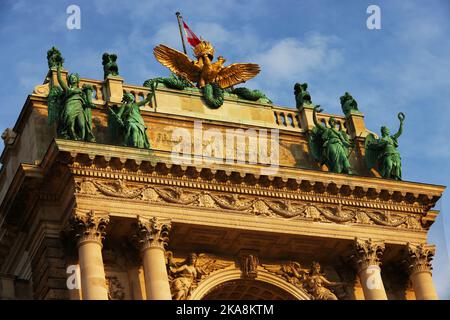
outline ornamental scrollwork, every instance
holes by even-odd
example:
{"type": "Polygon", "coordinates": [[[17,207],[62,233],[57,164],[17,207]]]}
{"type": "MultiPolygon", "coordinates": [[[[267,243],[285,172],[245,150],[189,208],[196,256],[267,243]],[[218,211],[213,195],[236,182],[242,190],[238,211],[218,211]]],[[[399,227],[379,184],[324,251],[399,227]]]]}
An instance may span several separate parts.
{"type": "Polygon", "coordinates": [[[380,225],[386,227],[406,228],[419,230],[424,229],[419,216],[414,214],[404,214],[396,213],[386,210],[345,206],[341,203],[331,204],[325,204],[293,200],[270,198],[258,196],[205,191],[188,189],[178,187],[150,185],[140,186],[128,185],[121,179],[110,182],[101,182],[94,180],[83,180],[76,183],[76,193],[91,195],[141,200],[153,203],[161,203],[224,210],[228,210],[250,215],[263,216],[285,219],[294,219],[309,220],[327,223],[334,223],[345,224],[352,223],[359,224],[380,225]]]}

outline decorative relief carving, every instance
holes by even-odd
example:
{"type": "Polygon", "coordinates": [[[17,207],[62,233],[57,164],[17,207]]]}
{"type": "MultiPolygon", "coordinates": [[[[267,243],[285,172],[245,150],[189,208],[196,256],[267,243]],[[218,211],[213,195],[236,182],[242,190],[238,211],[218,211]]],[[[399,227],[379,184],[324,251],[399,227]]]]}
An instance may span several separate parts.
{"type": "Polygon", "coordinates": [[[45,84],[35,86],[34,91],[33,89],[33,94],[44,97],[47,97],[49,94],[50,90],[49,83],[45,83],[45,84]]]}
{"type": "Polygon", "coordinates": [[[70,222],[71,228],[78,242],[78,244],[85,241],[95,241],[101,243],[105,236],[106,232],[106,228],[109,222],[109,216],[105,213],[95,213],[92,211],[84,213],[79,211],[80,210],[75,210],[74,216],[72,218],[70,222]]]}
{"type": "Polygon", "coordinates": [[[167,244],[169,240],[168,236],[171,229],[171,225],[170,220],[164,219],[159,219],[156,217],[149,219],[138,217],[137,231],[133,238],[135,242],[140,250],[144,250],[150,247],[155,247],[159,248],[164,249],[167,244]]]}
{"type": "Polygon", "coordinates": [[[108,289],[108,299],[111,300],[124,300],[125,296],[125,293],[124,288],[118,278],[119,277],[113,276],[107,276],[106,278],[106,282],[108,289]]]}
{"type": "Polygon", "coordinates": [[[410,273],[425,271],[432,272],[432,266],[431,262],[433,259],[435,252],[435,246],[431,245],[423,244],[414,244],[408,243],[407,248],[407,257],[405,261],[406,264],[410,273]]]}
{"type": "MultiPolygon", "coordinates": [[[[331,281],[321,272],[321,265],[317,262],[313,262],[310,269],[306,269],[302,268],[299,262],[289,261],[277,265],[263,264],[263,268],[270,272],[279,276],[295,286],[306,291],[313,300],[337,300],[338,296],[333,292],[339,287],[345,287],[347,283],[331,281]]],[[[339,298],[344,298],[346,293],[342,294],[346,290],[340,290],[339,298]]],[[[336,272],[335,276],[338,277],[336,272]]]]}
{"type": "Polygon", "coordinates": [[[385,248],[384,242],[380,241],[374,241],[371,239],[363,240],[359,239],[355,239],[354,244],[354,254],[352,257],[356,264],[358,271],[366,269],[369,266],[374,266],[372,265],[379,266],[381,263],[381,258],[385,248]]]}
{"type": "Polygon", "coordinates": [[[5,129],[1,136],[4,142],[5,146],[9,145],[13,145],[16,139],[17,135],[17,134],[12,128],[8,128],[6,129],[5,129]]]}
{"type": "Polygon", "coordinates": [[[193,291],[203,279],[215,271],[226,268],[232,265],[233,262],[221,260],[209,254],[200,254],[192,253],[183,261],[179,262],[175,262],[172,252],[168,251],[167,254],[167,261],[168,273],[173,300],[187,300],[193,291]]]}
{"type": "Polygon", "coordinates": [[[400,214],[392,213],[386,210],[368,209],[363,210],[358,208],[344,206],[340,203],[334,205],[310,203],[293,200],[284,200],[272,199],[249,195],[243,195],[202,191],[194,191],[176,187],[162,187],[151,185],[140,187],[129,186],[122,180],[106,183],[90,180],[83,180],[77,183],[77,194],[100,195],[119,198],[136,199],[157,203],[166,203],[198,207],[223,209],[237,211],[252,215],[258,215],[289,219],[300,219],[324,222],[369,224],[410,229],[423,229],[420,218],[414,214],[400,214]]]}
{"type": "Polygon", "coordinates": [[[242,256],[241,261],[241,265],[242,273],[244,278],[253,279],[257,277],[258,271],[257,269],[259,264],[259,260],[257,256],[250,254],[242,256]]]}

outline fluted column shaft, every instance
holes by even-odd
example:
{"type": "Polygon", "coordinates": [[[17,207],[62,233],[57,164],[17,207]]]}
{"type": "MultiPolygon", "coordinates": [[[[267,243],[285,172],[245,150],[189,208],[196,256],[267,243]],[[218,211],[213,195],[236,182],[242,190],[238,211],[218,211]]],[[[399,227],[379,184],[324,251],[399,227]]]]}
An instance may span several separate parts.
{"type": "Polygon", "coordinates": [[[387,300],[387,295],[382,281],[380,265],[381,265],[381,257],[384,250],[384,243],[370,240],[372,239],[366,240],[355,239],[354,246],[355,251],[354,258],[364,295],[366,300],[387,300]]]}
{"type": "Polygon", "coordinates": [[[102,241],[104,238],[106,227],[109,221],[108,215],[102,214],[95,214],[91,212],[84,214],[77,212],[71,222],[76,233],[80,270],[82,300],[108,300],[108,292],[105,275],[102,253],[102,241]]]}
{"type": "Polygon", "coordinates": [[[144,269],[145,284],[147,297],[148,300],[170,300],[172,299],[167,271],[166,266],[165,247],[168,241],[168,236],[171,226],[169,220],[163,220],[155,218],[147,219],[139,218],[138,223],[138,232],[136,236],[142,256],[142,261],[144,269]]]}
{"type": "Polygon", "coordinates": [[[432,268],[431,264],[435,251],[435,247],[431,245],[419,244],[420,245],[409,244],[407,245],[408,253],[408,257],[406,261],[408,262],[408,267],[410,274],[410,278],[415,294],[417,300],[437,300],[438,298],[432,279],[432,268]]]}

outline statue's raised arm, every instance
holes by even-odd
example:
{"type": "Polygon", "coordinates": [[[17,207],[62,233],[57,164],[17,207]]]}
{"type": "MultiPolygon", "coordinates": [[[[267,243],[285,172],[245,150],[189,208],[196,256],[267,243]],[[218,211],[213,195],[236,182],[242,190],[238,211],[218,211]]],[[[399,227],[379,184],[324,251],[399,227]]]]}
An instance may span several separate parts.
{"type": "Polygon", "coordinates": [[[61,65],[58,65],[57,70],[57,79],[59,84],[64,91],[65,92],[67,92],[69,89],[65,81],[63,81],[61,73],[61,65]]]}
{"type": "Polygon", "coordinates": [[[314,107],[313,114],[313,121],[316,127],[321,130],[325,129],[325,126],[318,121],[317,116],[317,112],[321,113],[324,110],[320,108],[320,105],[318,105],[314,107]]]}
{"type": "Polygon", "coordinates": [[[154,92],[152,89],[149,94],[148,94],[146,98],[136,103],[138,107],[144,106],[146,104],[151,100],[154,94],[154,92]]]}
{"type": "Polygon", "coordinates": [[[400,126],[398,132],[390,137],[390,130],[385,126],[381,126],[381,137],[377,138],[372,134],[368,134],[365,141],[365,161],[368,168],[369,169],[375,168],[383,178],[389,179],[402,180],[402,169],[400,153],[397,149],[398,147],[398,142],[397,140],[403,132],[403,123],[405,119],[405,115],[401,112],[397,115],[400,121],[400,126]]]}
{"type": "Polygon", "coordinates": [[[403,131],[403,123],[405,119],[405,114],[401,112],[399,113],[398,114],[398,118],[400,122],[399,130],[398,130],[396,134],[393,135],[394,138],[397,139],[400,137],[403,131]]]}

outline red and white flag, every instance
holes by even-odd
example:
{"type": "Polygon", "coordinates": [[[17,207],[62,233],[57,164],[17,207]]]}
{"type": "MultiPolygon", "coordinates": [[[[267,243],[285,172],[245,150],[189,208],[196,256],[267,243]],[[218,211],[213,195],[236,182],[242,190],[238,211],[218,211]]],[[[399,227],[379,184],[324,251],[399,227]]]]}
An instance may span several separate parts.
{"type": "Polygon", "coordinates": [[[184,21],[183,20],[183,25],[186,35],[186,37],[190,45],[193,47],[197,46],[201,41],[192,31],[184,21]]]}

